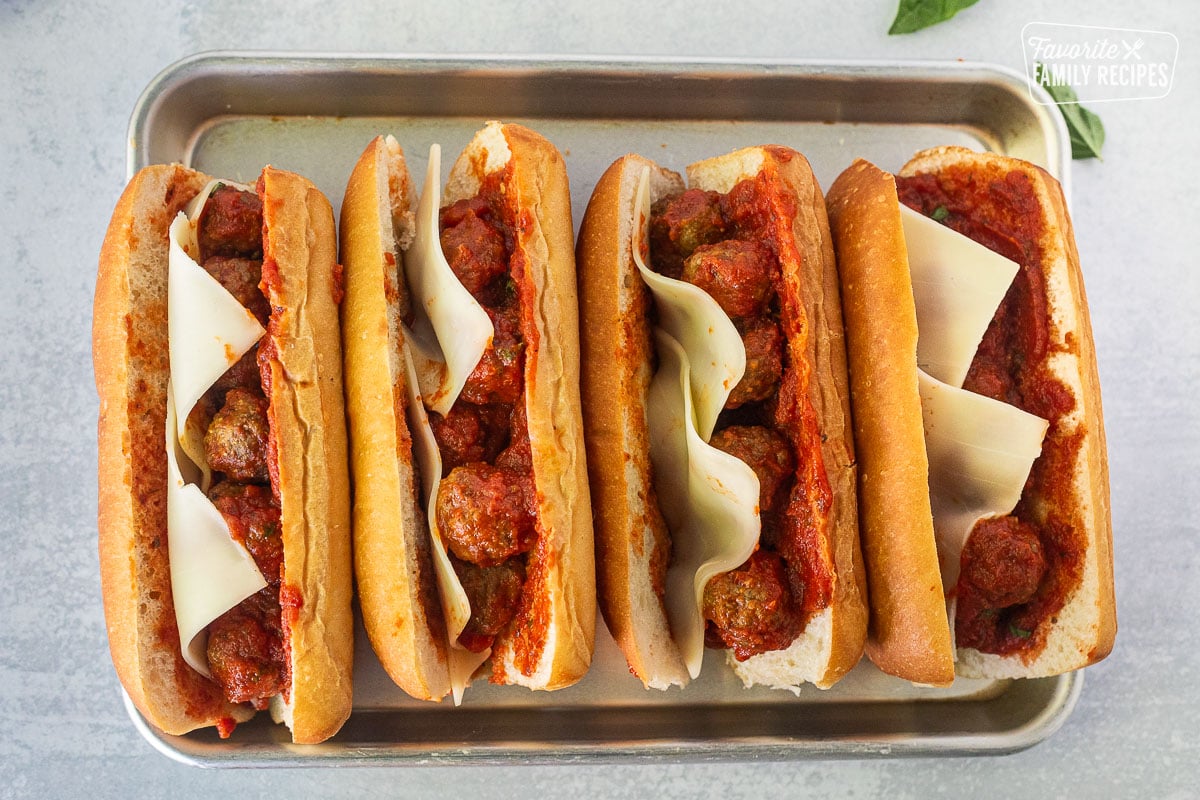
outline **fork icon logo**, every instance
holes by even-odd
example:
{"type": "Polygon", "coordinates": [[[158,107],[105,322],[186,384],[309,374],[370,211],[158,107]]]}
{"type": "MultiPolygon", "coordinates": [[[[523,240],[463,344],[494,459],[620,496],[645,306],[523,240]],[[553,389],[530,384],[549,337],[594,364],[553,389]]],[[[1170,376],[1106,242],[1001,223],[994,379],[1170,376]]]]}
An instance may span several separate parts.
{"type": "Polygon", "coordinates": [[[1144,42],[1143,38],[1139,38],[1131,44],[1123,39],[1121,44],[1124,48],[1123,60],[1128,60],[1132,57],[1141,62],[1142,57],[1139,51],[1143,48],[1144,42]]]}

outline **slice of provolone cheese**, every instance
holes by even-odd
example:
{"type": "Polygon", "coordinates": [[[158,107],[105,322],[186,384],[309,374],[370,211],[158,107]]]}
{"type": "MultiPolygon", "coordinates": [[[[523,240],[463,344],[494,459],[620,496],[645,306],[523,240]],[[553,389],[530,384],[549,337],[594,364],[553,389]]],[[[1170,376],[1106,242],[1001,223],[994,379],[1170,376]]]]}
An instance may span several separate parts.
{"type": "Polygon", "coordinates": [[[919,367],[931,376],[952,386],[961,386],[985,332],[1019,268],[1017,264],[963,235],[901,204],[901,217],[907,249],[919,331],[917,350],[919,367]]]}
{"type": "Polygon", "coordinates": [[[441,249],[439,232],[440,178],[440,145],[432,144],[430,150],[428,168],[416,215],[414,241],[404,255],[404,272],[411,295],[415,320],[408,337],[421,393],[428,407],[444,415],[449,411],[493,337],[493,326],[487,313],[458,279],[447,262],[441,249]]]}
{"type": "Polygon", "coordinates": [[[945,384],[919,370],[919,390],[921,395],[926,446],[929,460],[931,502],[943,583],[948,592],[957,584],[961,552],[969,534],[980,519],[1008,515],[1017,504],[1032,465],[1040,453],[1043,438],[1048,427],[1047,421],[1000,401],[945,384]]]}
{"type": "Polygon", "coordinates": [[[641,175],[635,200],[633,258],[643,279],[653,295],[658,315],[658,325],[683,347],[689,358],[691,394],[699,436],[705,441],[710,438],[718,417],[732,391],[744,374],[746,362],[745,348],[740,335],[727,315],[709,294],[695,285],[663,276],[648,268],[641,256],[648,240],[650,211],[649,172],[649,167],[641,175]]]}
{"type": "Polygon", "coordinates": [[[417,375],[408,347],[402,346],[408,396],[407,419],[413,442],[413,453],[421,476],[423,506],[426,510],[431,539],[434,567],[439,596],[446,625],[449,646],[447,653],[452,692],[455,705],[460,705],[464,691],[476,669],[490,656],[490,649],[477,654],[465,649],[457,641],[472,615],[469,600],[451,563],[437,525],[436,500],[443,467],[440,451],[429,422],[419,390],[417,375]]]}
{"type": "Polygon", "coordinates": [[[172,389],[169,382],[166,422],[168,549],[173,601],[183,657],[191,667],[205,676],[210,676],[206,653],[206,627],[228,610],[267,585],[248,551],[232,538],[224,518],[196,484],[185,482],[180,466],[187,458],[181,449],[178,439],[172,389]]]}
{"type": "Polygon", "coordinates": [[[169,372],[166,424],[168,543],[173,599],[183,656],[189,665],[204,675],[210,675],[205,651],[207,626],[222,614],[267,584],[245,547],[233,539],[222,515],[205,495],[212,475],[203,452],[202,429],[187,422],[190,412],[204,393],[266,333],[254,316],[196,261],[199,255],[196,227],[205,200],[221,182],[213,181],[175,219],[169,229],[168,291],[167,295],[169,372]]]}
{"type": "Polygon", "coordinates": [[[651,457],[661,509],[672,533],[673,560],[667,574],[665,603],[671,629],[692,678],[699,676],[704,650],[703,594],[709,578],[742,565],[753,553],[760,535],[760,521],[758,512],[759,482],[753,470],[740,460],[707,444],[697,430],[691,391],[689,356],[671,334],[655,329],[659,367],[648,389],[647,410],[651,457]]]}

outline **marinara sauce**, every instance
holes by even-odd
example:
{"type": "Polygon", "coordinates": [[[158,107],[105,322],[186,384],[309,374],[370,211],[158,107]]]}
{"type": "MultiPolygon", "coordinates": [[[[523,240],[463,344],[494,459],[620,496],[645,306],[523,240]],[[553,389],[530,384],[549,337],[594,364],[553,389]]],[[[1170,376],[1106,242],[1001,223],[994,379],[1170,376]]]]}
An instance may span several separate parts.
{"type": "MultiPolygon", "coordinates": [[[[532,290],[523,259],[514,246],[514,230],[522,223],[501,189],[512,165],[485,178],[477,195],[451,204],[440,211],[440,245],[453,272],[489,315],[494,329],[493,339],[466,382],[458,399],[445,416],[430,414],[430,422],[443,459],[443,471],[436,501],[436,519],[451,561],[470,602],[472,615],[458,643],[476,653],[491,647],[498,635],[512,627],[516,665],[531,675],[543,648],[548,618],[536,599],[538,592],[525,592],[527,584],[544,581],[544,556],[538,552],[539,528],[525,400],[526,362],[536,350],[532,290]]],[[[493,680],[504,680],[495,664],[493,680]]]]}
{"type": "Polygon", "coordinates": [[[759,511],[762,525],[759,547],[742,566],[710,579],[703,598],[707,646],[731,649],[738,660],[789,646],[802,632],[812,615],[830,603],[832,581],[824,544],[832,495],[825,473],[816,412],[808,398],[809,367],[802,355],[809,333],[802,306],[785,298],[781,259],[799,260],[791,234],[780,236],[778,220],[792,220],[796,201],[772,176],[764,173],[736,184],[727,194],[695,189],[660,199],[651,207],[649,261],[657,272],[695,284],[712,296],[733,321],[745,345],[747,362],[744,376],[732,391],[709,443],[738,458],[753,469],[760,482],[759,511]]]}
{"type": "Polygon", "coordinates": [[[1053,345],[1041,242],[1044,233],[1040,208],[1029,176],[999,168],[985,169],[950,167],[938,173],[896,178],[900,201],[1021,265],[1019,270],[986,332],[963,385],[965,389],[1006,402],[1050,422],[1040,457],[1034,462],[1022,497],[1010,517],[979,522],[964,547],[960,580],[953,590],[957,594],[956,644],[1000,655],[1018,654],[1031,659],[1044,648],[1048,627],[1081,580],[1086,537],[1081,521],[1072,513],[1071,486],[1083,433],[1065,431],[1062,421],[1076,406],[1071,392],[1049,369],[1049,357],[1057,350],[1069,352],[1075,345],[1069,340],[1063,345],[1053,345]]]}

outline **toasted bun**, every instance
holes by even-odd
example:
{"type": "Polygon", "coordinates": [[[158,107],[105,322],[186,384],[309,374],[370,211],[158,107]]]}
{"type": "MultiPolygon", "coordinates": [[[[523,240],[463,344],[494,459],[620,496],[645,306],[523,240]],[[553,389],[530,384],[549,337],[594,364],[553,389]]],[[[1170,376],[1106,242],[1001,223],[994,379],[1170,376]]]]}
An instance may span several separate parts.
{"type": "Polygon", "coordinates": [[[596,609],[592,521],[580,407],[578,317],[569,186],[563,157],[551,143],[528,128],[491,122],[475,136],[452,167],[443,201],[447,204],[476,195],[485,176],[499,172],[508,225],[514,234],[514,276],[525,310],[522,329],[525,345],[525,399],[537,499],[538,541],[527,557],[527,579],[520,607],[508,630],[497,638],[493,651],[493,680],[540,689],[557,689],[580,680],[589,667],[593,650],[596,609]]]}
{"type": "Polygon", "coordinates": [[[1044,170],[1020,160],[954,147],[941,147],[917,153],[899,173],[903,177],[961,169],[971,170],[978,182],[1019,173],[1027,178],[1034,191],[1043,234],[1038,244],[1045,272],[1047,308],[1050,318],[1049,369],[1073,395],[1076,407],[1056,423],[1064,436],[1080,436],[1081,444],[1071,472],[1073,479],[1065,497],[1048,499],[1043,486],[1031,481],[1023,501],[1043,516],[1052,501],[1058,514],[1066,515],[1072,526],[1085,533],[1086,545],[1080,583],[1066,598],[1040,648],[1032,658],[1005,657],[959,648],[958,673],[973,677],[1033,677],[1056,674],[1097,662],[1110,652],[1116,632],[1115,598],[1113,584],[1110,503],[1106,447],[1097,368],[1089,313],[1072,226],[1060,185],[1044,170]]]}
{"type": "Polygon", "coordinates": [[[254,715],[248,706],[228,704],[217,686],[190,668],[182,657],[175,617],[166,543],[166,488],[165,419],[167,378],[167,277],[168,227],[179,211],[209,182],[209,177],[176,164],[144,168],[131,180],[115,208],[100,254],[93,318],[93,363],[100,403],[98,438],[99,466],[98,539],[103,599],[111,653],[119,678],[136,707],[149,722],[166,733],[177,735],[224,720],[243,721],[254,715]]]}
{"type": "MultiPolygon", "coordinates": [[[[810,682],[826,689],[847,673],[862,657],[867,624],[866,579],[858,533],[855,465],[844,335],[836,269],[824,198],[806,159],[792,149],[774,146],[748,148],[691,165],[687,171],[691,186],[725,193],[737,183],[765,171],[794,201],[794,215],[789,220],[782,212],[776,217],[783,279],[782,295],[805,320],[809,334],[803,344],[791,337],[788,343],[789,359],[810,364],[808,397],[819,421],[823,461],[833,498],[826,531],[828,564],[833,584],[829,608],[811,618],[803,634],[784,650],[763,653],[738,663],[730,653],[728,662],[747,685],[761,684],[781,688],[793,688],[800,682],[810,682]]],[[[786,200],[777,210],[788,207],[786,200]]]]}
{"type": "Polygon", "coordinates": [[[826,198],[837,253],[850,366],[850,379],[859,481],[859,508],[864,557],[867,566],[871,614],[866,653],[881,670],[916,683],[948,686],[954,679],[953,650],[934,535],[917,365],[917,318],[894,177],[859,159],[834,182],[826,198]]]}
{"type": "MultiPolygon", "coordinates": [[[[182,658],[174,614],[167,552],[165,424],[167,361],[167,230],[174,217],[210,180],[208,176],[175,165],[149,167],[134,177],[116,207],[101,253],[94,313],[93,352],[101,408],[99,428],[99,547],[106,616],[115,666],[134,703],[152,724],[171,734],[248,719],[254,713],[248,706],[226,704],[217,685],[190,669],[182,658]]],[[[287,715],[296,742],[319,741],[333,734],[349,714],[351,638],[348,508],[340,370],[332,213],[326,200],[304,179],[268,168],[263,174],[265,258],[278,264],[280,279],[270,303],[276,308],[268,334],[274,339],[270,420],[278,454],[285,562],[283,606],[291,649],[292,690],[287,715]]]]}
{"type": "Polygon", "coordinates": [[[399,300],[407,291],[401,271],[401,251],[412,241],[416,198],[402,150],[393,138],[376,137],[362,154],[350,177],[341,211],[341,257],[345,272],[345,297],[342,310],[346,401],[351,440],[351,461],[354,480],[354,558],[360,605],[366,631],[374,649],[389,676],[415,699],[438,700],[450,691],[445,624],[438,601],[428,528],[419,501],[418,477],[414,468],[411,434],[406,420],[407,396],[405,369],[401,357],[403,342],[399,300]]]}
{"type": "Polygon", "coordinates": [[[316,743],[333,735],[349,716],[352,703],[353,626],[351,604],[350,515],[338,308],[342,290],[332,210],[328,201],[306,178],[267,166],[258,182],[264,213],[264,263],[276,262],[279,282],[263,281],[273,310],[267,336],[271,338],[269,417],[277,451],[284,563],[281,598],[291,655],[291,727],[295,743],[316,743]],[[294,592],[295,608],[287,599],[294,592]]]}
{"type": "Polygon", "coordinates": [[[607,626],[625,655],[631,670],[648,689],[687,684],[690,675],[671,636],[662,595],[669,551],[669,536],[651,480],[646,403],[654,356],[646,317],[651,299],[632,258],[635,193],[644,168],[651,168],[650,201],[684,191],[683,178],[636,155],[625,156],[608,168],[593,191],[581,228],[578,247],[583,358],[583,410],[596,537],[597,578],[600,605],[607,626]],[[658,586],[651,576],[659,570],[658,586]]]}

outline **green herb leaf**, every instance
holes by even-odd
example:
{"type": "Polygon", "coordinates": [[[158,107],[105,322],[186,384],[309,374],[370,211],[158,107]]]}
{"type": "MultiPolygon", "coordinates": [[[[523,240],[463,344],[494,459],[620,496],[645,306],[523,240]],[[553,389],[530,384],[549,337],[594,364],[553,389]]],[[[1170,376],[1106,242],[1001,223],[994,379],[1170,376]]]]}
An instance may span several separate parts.
{"type": "Polygon", "coordinates": [[[933,220],[940,222],[945,220],[950,215],[948,210],[944,205],[940,205],[933,210],[933,211],[930,215],[933,220]]]}
{"type": "Polygon", "coordinates": [[[1025,639],[1031,637],[1032,631],[1021,628],[1011,623],[1008,625],[1010,634],[1011,634],[1019,638],[1025,639]]]}
{"type": "Polygon", "coordinates": [[[901,0],[896,16],[887,34],[892,35],[912,33],[951,19],[958,12],[975,4],[979,0],[901,0]]]}
{"type": "Polygon", "coordinates": [[[1105,130],[1099,117],[1079,104],[1078,97],[1070,85],[1063,84],[1056,85],[1050,80],[1043,80],[1044,64],[1035,61],[1035,82],[1043,86],[1055,101],[1067,124],[1072,148],[1072,158],[1078,160],[1093,158],[1102,160],[1101,149],[1105,140],[1105,130]]]}

